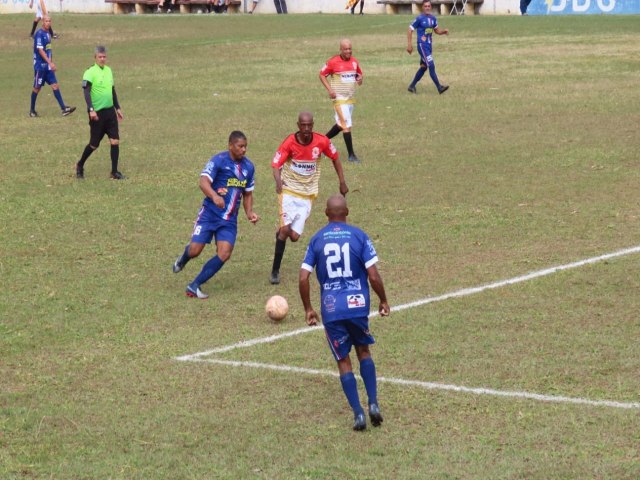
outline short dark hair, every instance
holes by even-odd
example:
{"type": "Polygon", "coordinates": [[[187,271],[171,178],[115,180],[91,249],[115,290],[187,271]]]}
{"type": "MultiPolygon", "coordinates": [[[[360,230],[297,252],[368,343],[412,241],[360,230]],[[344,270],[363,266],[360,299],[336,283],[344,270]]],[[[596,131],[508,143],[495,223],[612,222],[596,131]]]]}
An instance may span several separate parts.
{"type": "Polygon", "coordinates": [[[97,46],[96,46],[94,51],[94,55],[96,55],[100,53],[102,54],[106,54],[107,52],[107,50],[105,46],[99,45],[97,46]]]}
{"type": "Polygon", "coordinates": [[[229,137],[229,144],[235,143],[238,140],[244,140],[246,141],[247,139],[244,133],[238,130],[232,131],[229,137]]]}

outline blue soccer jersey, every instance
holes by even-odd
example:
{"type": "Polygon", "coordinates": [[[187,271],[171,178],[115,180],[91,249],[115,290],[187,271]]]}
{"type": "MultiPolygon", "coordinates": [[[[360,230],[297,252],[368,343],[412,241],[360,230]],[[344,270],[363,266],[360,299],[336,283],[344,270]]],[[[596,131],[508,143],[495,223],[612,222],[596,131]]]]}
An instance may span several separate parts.
{"type": "Polygon", "coordinates": [[[34,70],[41,71],[49,69],[48,63],[42,58],[39,52],[42,48],[50,61],[52,58],[51,37],[48,31],[41,29],[39,29],[34,36],[33,58],[34,70]]]}
{"type": "Polygon", "coordinates": [[[302,268],[312,273],[315,268],[321,291],[321,312],[323,323],[365,317],[370,314],[370,298],[367,269],[378,262],[378,258],[375,249],[367,234],[360,229],[345,223],[331,222],[312,237],[306,252],[302,268]]]}
{"type": "Polygon", "coordinates": [[[431,54],[432,42],[432,35],[434,30],[438,25],[436,17],[430,14],[420,14],[409,27],[417,31],[417,41],[418,49],[425,48],[428,54],[431,54]]]}
{"type": "Polygon", "coordinates": [[[239,161],[234,161],[231,157],[229,151],[224,151],[212,157],[201,172],[201,176],[205,176],[210,180],[213,190],[225,200],[224,208],[217,207],[212,200],[206,197],[203,203],[207,214],[211,214],[222,219],[236,222],[243,192],[249,192],[254,190],[255,184],[254,178],[255,168],[253,164],[248,158],[244,157],[239,161]]]}

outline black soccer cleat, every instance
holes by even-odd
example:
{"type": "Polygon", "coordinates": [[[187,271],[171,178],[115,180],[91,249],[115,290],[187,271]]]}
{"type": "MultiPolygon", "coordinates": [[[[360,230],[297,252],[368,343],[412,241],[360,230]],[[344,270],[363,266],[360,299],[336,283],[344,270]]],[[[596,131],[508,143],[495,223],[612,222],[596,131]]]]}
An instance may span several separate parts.
{"type": "Polygon", "coordinates": [[[449,86],[447,85],[441,85],[438,89],[438,93],[441,94],[445,92],[449,89],[449,86]]]}
{"type": "Polygon", "coordinates": [[[416,94],[416,87],[411,85],[406,89],[411,93],[416,94]]]}
{"type": "Polygon", "coordinates": [[[120,172],[118,171],[114,172],[111,172],[110,177],[111,179],[118,180],[123,180],[127,178],[120,172]]]}
{"type": "Polygon", "coordinates": [[[366,418],[364,414],[365,413],[359,413],[361,414],[357,414],[354,418],[354,422],[353,429],[355,431],[364,431],[366,428],[366,418]]]}
{"type": "Polygon", "coordinates": [[[280,282],[280,276],[278,271],[272,271],[270,277],[270,283],[273,285],[278,285],[280,282]]]}
{"type": "Polygon", "coordinates": [[[353,155],[349,155],[348,160],[350,162],[355,163],[359,163],[361,162],[359,158],[354,154],[353,155]]]}
{"type": "Polygon", "coordinates": [[[33,110],[31,111],[30,111],[29,115],[32,119],[33,118],[39,117],[39,115],[37,111],[33,110]]]}
{"type": "Polygon", "coordinates": [[[377,427],[381,425],[383,421],[383,418],[380,412],[379,406],[378,405],[374,403],[369,405],[369,417],[371,422],[374,427],[377,427]]]}
{"type": "Polygon", "coordinates": [[[67,116],[74,112],[76,109],[76,107],[70,107],[68,106],[63,109],[62,110],[62,116],[67,116]]]}
{"type": "Polygon", "coordinates": [[[84,179],[84,171],[82,165],[81,167],[79,161],[76,165],[76,178],[79,179],[84,179]]]}

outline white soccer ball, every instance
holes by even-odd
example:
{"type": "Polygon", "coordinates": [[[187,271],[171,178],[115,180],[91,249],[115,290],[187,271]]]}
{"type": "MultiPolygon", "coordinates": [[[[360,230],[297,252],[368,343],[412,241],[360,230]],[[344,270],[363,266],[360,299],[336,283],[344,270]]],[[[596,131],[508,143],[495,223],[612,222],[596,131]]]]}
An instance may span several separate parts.
{"type": "Polygon", "coordinates": [[[289,310],[288,302],[283,296],[276,295],[269,298],[266,303],[265,308],[268,317],[272,320],[276,321],[280,321],[284,319],[287,315],[289,310]]]}

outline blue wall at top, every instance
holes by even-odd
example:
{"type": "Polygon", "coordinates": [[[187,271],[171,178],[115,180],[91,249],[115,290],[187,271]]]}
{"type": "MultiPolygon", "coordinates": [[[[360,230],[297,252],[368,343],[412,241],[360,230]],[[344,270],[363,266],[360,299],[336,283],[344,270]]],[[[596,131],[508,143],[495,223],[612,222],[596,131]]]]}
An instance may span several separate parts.
{"type": "Polygon", "coordinates": [[[640,14],[640,0],[533,0],[528,8],[527,13],[531,15],[556,15],[579,14],[640,14]]]}

